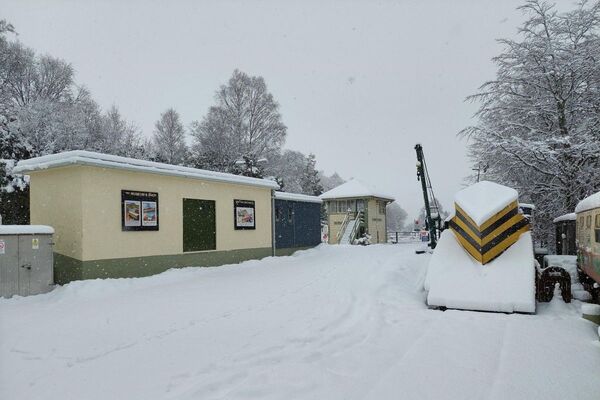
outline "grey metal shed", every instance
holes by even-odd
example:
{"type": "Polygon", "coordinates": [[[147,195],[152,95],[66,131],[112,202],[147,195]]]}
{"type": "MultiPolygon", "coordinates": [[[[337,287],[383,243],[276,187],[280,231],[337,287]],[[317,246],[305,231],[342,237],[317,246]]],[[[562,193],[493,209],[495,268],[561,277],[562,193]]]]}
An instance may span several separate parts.
{"type": "Polygon", "coordinates": [[[55,230],[51,227],[42,225],[0,225],[0,297],[11,297],[15,295],[24,296],[48,292],[53,288],[53,246],[52,236],[55,230]]]}

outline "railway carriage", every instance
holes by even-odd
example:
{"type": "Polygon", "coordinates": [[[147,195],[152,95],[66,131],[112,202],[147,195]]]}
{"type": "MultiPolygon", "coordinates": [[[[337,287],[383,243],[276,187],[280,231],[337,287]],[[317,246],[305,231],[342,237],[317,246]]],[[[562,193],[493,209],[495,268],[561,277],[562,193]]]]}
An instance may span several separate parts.
{"type": "Polygon", "coordinates": [[[588,278],[584,284],[597,300],[600,291],[598,285],[600,282],[600,192],[599,192],[581,201],[577,206],[575,211],[576,215],[576,236],[578,264],[583,273],[596,282],[596,285],[588,278]]]}

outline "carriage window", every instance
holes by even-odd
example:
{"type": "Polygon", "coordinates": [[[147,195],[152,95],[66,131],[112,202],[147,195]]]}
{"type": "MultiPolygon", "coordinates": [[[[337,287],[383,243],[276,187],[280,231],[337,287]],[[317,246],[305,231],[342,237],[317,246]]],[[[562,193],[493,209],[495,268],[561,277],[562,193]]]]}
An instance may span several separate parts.
{"type": "Polygon", "coordinates": [[[580,231],[583,230],[584,224],[584,217],[582,217],[584,216],[580,217],[579,221],[578,228],[580,231]]]}
{"type": "Polygon", "coordinates": [[[588,215],[586,219],[586,227],[589,228],[591,227],[591,219],[592,221],[591,215],[588,215]]]}
{"type": "Polygon", "coordinates": [[[596,228],[600,228],[600,214],[596,214],[595,219],[595,226],[596,228]]]}

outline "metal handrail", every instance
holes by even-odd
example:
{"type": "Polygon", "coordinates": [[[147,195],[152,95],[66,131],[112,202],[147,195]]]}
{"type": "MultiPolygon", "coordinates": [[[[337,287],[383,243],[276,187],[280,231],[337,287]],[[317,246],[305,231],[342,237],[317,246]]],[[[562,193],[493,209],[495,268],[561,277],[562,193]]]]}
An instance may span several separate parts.
{"type": "Polygon", "coordinates": [[[350,216],[351,212],[352,211],[348,210],[345,216],[341,226],[336,236],[336,243],[340,244],[341,236],[345,230],[349,221],[350,216]]]}
{"type": "Polygon", "coordinates": [[[355,221],[356,221],[350,234],[349,240],[351,245],[353,240],[356,236],[357,232],[360,225],[360,219],[362,216],[362,211],[358,211],[356,217],[355,221]]]}

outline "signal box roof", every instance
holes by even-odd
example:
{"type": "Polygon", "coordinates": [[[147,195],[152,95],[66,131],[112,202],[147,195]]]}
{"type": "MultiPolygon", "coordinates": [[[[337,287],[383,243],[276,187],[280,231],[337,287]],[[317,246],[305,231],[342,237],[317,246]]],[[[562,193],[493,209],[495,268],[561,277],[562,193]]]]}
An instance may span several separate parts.
{"type": "Polygon", "coordinates": [[[383,199],[391,202],[395,200],[393,196],[377,190],[370,185],[356,179],[352,179],[320,195],[320,199],[326,200],[350,198],[356,198],[373,197],[383,199]]]}

